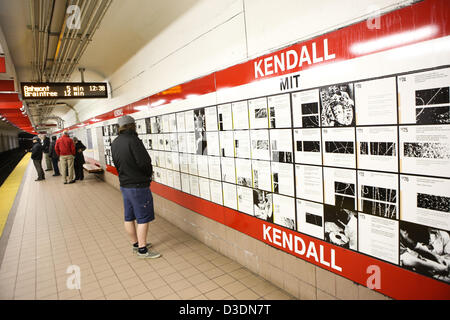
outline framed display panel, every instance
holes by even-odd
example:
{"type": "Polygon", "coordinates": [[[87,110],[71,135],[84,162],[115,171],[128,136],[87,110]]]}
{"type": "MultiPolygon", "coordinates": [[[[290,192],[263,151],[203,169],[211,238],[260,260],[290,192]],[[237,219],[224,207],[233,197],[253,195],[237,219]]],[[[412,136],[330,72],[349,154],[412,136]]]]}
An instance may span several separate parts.
{"type": "MultiPolygon", "coordinates": [[[[195,137],[203,126],[195,123],[195,109],[176,113],[177,131],[192,133],[187,139],[189,146],[182,148],[178,134],[181,192],[175,189],[174,160],[167,169],[167,157],[159,161],[158,178],[151,189],[171,200],[280,249],[364,285],[367,266],[380,265],[387,280],[379,291],[394,297],[448,297],[448,275],[437,265],[427,271],[419,270],[413,265],[410,253],[423,259],[446,255],[442,245],[449,238],[448,191],[449,172],[448,65],[443,65],[396,73],[369,78],[357,77],[352,69],[346,77],[329,77],[338,80],[327,83],[313,79],[313,86],[303,85],[297,89],[257,96],[235,95],[235,99],[221,100],[217,106],[206,106],[196,116],[204,116],[207,132],[214,132],[214,120],[208,121],[217,109],[217,128],[219,132],[219,155],[208,153],[209,180],[191,168],[199,149],[195,137]],[[259,148],[264,142],[277,140],[277,129],[289,130],[293,161],[288,163],[274,160],[271,148],[259,148]],[[235,132],[249,129],[249,158],[236,155],[235,132]],[[405,240],[409,234],[421,246],[410,248],[405,240]],[[251,169],[251,185],[242,184],[251,169]],[[428,255],[416,248],[423,247],[433,248],[428,255]],[[209,201],[206,190],[206,179],[209,183],[209,201]],[[418,242],[418,235],[428,235],[418,242]],[[403,286],[394,285],[399,278],[403,286]],[[246,165],[237,163],[247,159],[246,165]],[[184,131],[181,118],[184,114],[184,131]],[[188,157],[182,155],[187,150],[188,157]]],[[[163,131],[153,124],[159,122],[164,129],[162,115],[149,119],[152,135],[171,131],[163,131]]],[[[176,151],[165,143],[157,152],[176,151]]],[[[311,73],[301,73],[299,79],[312,80],[311,73]]],[[[426,1],[410,7],[428,7],[426,1]]],[[[216,85],[220,88],[222,79],[218,75],[216,85]]],[[[112,128],[104,128],[105,137],[112,128]]]]}

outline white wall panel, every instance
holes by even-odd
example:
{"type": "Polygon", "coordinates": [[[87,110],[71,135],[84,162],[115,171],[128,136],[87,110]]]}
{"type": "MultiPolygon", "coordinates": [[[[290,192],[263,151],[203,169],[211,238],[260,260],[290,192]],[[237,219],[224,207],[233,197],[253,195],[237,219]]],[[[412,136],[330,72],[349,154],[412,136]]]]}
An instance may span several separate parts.
{"type": "Polygon", "coordinates": [[[246,20],[248,52],[249,57],[258,56],[265,52],[288,45],[288,44],[310,38],[369,17],[374,12],[388,8],[393,8],[407,1],[391,0],[323,0],[319,1],[301,0],[282,0],[274,1],[244,0],[245,16],[246,20]]]}

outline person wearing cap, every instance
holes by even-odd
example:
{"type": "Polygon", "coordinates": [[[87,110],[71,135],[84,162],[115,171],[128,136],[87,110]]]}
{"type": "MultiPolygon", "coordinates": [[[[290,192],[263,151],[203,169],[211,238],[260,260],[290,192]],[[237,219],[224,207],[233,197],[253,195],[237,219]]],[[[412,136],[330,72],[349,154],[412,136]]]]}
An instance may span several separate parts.
{"type": "Polygon", "coordinates": [[[31,158],[32,160],[38,175],[38,178],[34,181],[38,181],[45,180],[45,175],[42,166],[43,150],[42,146],[40,142],[40,138],[38,136],[34,136],[32,142],[33,142],[31,158]]]}
{"type": "Polygon", "coordinates": [[[124,205],[124,221],[125,229],[133,244],[133,249],[136,253],[138,258],[157,258],[161,256],[158,252],[148,250],[152,244],[147,243],[148,224],[155,219],[154,215],[153,200],[150,187],[153,171],[150,157],[142,141],[137,137],[135,120],[130,116],[126,115],[118,119],[119,131],[119,136],[112,142],[111,147],[113,162],[119,175],[120,189],[122,193],[124,205]]]}
{"type": "Polygon", "coordinates": [[[75,182],[74,175],[74,165],[75,145],[73,141],[69,136],[69,132],[66,130],[60,138],[56,141],[55,148],[55,153],[59,156],[60,160],[60,169],[62,173],[64,184],[70,184],[75,182]]]}

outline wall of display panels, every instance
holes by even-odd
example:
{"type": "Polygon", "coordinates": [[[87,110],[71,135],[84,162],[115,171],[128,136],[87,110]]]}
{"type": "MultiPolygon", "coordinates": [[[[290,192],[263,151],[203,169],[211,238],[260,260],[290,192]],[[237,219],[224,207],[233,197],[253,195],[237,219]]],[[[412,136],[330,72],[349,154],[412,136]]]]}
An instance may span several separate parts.
{"type": "MultiPolygon", "coordinates": [[[[151,158],[154,169],[154,181],[189,194],[351,250],[364,254],[450,284],[449,266],[450,262],[450,103],[449,95],[450,68],[442,67],[434,69],[328,85],[306,90],[260,97],[173,113],[137,120],[137,131],[151,158]]],[[[117,134],[117,125],[103,126],[106,164],[113,165],[109,145],[117,134]]]]}

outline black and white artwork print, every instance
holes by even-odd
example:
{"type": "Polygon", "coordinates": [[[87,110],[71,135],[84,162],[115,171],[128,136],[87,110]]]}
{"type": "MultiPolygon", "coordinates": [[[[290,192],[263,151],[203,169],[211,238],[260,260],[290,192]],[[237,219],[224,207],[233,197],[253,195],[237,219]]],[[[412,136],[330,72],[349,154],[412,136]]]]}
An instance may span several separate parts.
{"type": "Polygon", "coordinates": [[[335,85],[324,87],[320,89],[321,109],[321,120],[322,126],[329,127],[353,126],[355,122],[354,115],[354,99],[353,84],[342,84],[340,85],[335,85]]]}

